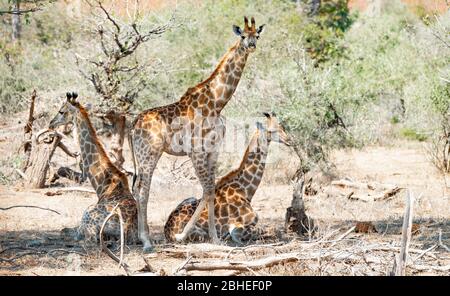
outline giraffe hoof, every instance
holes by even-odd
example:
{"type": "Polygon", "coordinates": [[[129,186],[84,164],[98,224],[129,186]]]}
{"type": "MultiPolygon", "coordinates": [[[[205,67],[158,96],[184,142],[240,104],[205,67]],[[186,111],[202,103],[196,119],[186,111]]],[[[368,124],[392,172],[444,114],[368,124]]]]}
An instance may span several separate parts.
{"type": "Polygon", "coordinates": [[[184,240],[185,236],[182,234],[175,234],[175,240],[178,242],[182,242],[184,240]]]}

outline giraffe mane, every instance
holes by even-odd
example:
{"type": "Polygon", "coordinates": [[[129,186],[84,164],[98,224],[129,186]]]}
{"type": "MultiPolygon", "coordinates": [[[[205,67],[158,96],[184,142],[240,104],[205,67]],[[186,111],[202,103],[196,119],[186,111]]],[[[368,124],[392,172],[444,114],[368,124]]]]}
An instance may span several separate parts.
{"type": "Polygon", "coordinates": [[[228,50],[221,59],[215,69],[210,75],[210,76],[195,86],[188,89],[186,93],[190,93],[200,88],[201,88],[210,82],[219,74],[231,53],[235,51],[239,45],[239,42],[235,42],[237,43],[230,48],[228,50]]]}

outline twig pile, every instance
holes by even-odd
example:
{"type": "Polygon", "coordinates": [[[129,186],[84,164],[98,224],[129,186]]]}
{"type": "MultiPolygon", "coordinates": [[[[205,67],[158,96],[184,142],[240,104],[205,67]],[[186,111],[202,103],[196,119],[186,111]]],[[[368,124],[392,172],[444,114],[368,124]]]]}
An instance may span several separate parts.
{"type": "MultiPolygon", "coordinates": [[[[388,243],[384,242],[374,243],[363,239],[361,234],[355,234],[354,226],[345,231],[333,232],[325,234],[319,239],[309,242],[300,241],[295,239],[288,243],[284,244],[253,245],[245,247],[218,246],[207,244],[179,245],[163,249],[159,252],[169,257],[187,258],[182,264],[172,272],[176,275],[199,274],[206,272],[213,275],[259,274],[257,271],[272,268],[269,274],[290,274],[285,270],[303,267],[304,273],[319,275],[336,274],[359,275],[387,275],[392,268],[392,264],[396,255],[402,249],[399,242],[388,243]]],[[[406,272],[410,274],[427,271],[446,274],[450,271],[449,259],[450,255],[437,251],[437,245],[424,250],[410,247],[408,251],[410,255],[407,259],[406,272]]]]}

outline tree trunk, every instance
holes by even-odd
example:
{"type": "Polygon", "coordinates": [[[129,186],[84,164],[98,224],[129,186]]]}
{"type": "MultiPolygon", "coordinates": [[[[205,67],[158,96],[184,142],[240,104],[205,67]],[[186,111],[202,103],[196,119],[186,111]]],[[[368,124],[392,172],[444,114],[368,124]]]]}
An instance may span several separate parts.
{"type": "Polygon", "coordinates": [[[27,178],[29,183],[29,187],[34,188],[44,188],[50,161],[56,148],[60,142],[61,138],[55,134],[49,134],[44,141],[40,142],[34,136],[33,141],[32,148],[28,164],[28,168],[26,169],[25,174],[27,178]]]}
{"type": "MultiPolygon", "coordinates": [[[[12,41],[15,42],[20,42],[21,30],[21,21],[19,12],[14,14],[12,14],[12,41]]],[[[13,11],[18,12],[20,11],[20,0],[15,0],[13,4],[13,11]]]]}
{"type": "Polygon", "coordinates": [[[294,232],[300,235],[313,232],[314,226],[313,220],[309,218],[306,214],[305,209],[303,198],[303,193],[304,181],[302,177],[295,186],[294,184],[293,198],[291,202],[291,207],[287,208],[285,219],[285,228],[294,232]]]}
{"type": "Polygon", "coordinates": [[[123,156],[123,147],[125,135],[126,119],[125,115],[112,110],[106,114],[105,118],[110,122],[112,127],[111,136],[111,142],[109,154],[113,163],[120,169],[122,169],[122,166],[125,160],[123,156]]]}

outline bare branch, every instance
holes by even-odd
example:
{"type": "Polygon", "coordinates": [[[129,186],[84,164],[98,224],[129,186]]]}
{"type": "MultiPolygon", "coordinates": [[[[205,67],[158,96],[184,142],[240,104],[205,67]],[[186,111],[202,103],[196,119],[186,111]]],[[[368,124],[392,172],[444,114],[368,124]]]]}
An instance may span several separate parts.
{"type": "Polygon", "coordinates": [[[414,198],[408,190],[406,198],[406,205],[403,223],[402,232],[402,245],[400,250],[400,254],[398,256],[395,261],[393,273],[397,276],[404,276],[406,272],[406,264],[408,253],[409,245],[411,238],[412,223],[413,213],[413,208],[414,198]]]}
{"type": "Polygon", "coordinates": [[[100,237],[100,243],[102,248],[108,255],[111,258],[118,263],[119,263],[119,267],[122,267],[125,271],[127,275],[130,275],[129,269],[127,264],[123,263],[124,238],[124,227],[123,218],[119,208],[119,204],[118,202],[114,208],[113,208],[111,212],[105,219],[101,227],[99,235],[100,237]],[[119,217],[120,227],[120,234],[121,244],[120,259],[113,253],[109,250],[105,243],[103,239],[103,235],[104,229],[107,223],[115,214],[119,217]]]}
{"type": "Polygon", "coordinates": [[[117,33],[120,33],[121,30],[119,25],[117,23],[111,16],[109,13],[104,7],[101,2],[102,1],[96,1],[96,4],[97,2],[99,8],[103,11],[108,20],[113,24],[116,29],[117,33]]]}
{"type": "Polygon", "coordinates": [[[189,271],[195,270],[202,271],[223,270],[227,270],[248,271],[250,268],[254,270],[260,269],[290,262],[295,262],[299,260],[298,254],[294,253],[288,253],[280,255],[251,261],[247,261],[225,262],[225,261],[214,263],[209,263],[190,262],[185,265],[182,269],[189,271]]]}
{"type": "Polygon", "coordinates": [[[4,14],[19,15],[30,13],[38,11],[42,10],[41,9],[40,7],[34,7],[34,8],[19,10],[0,10],[0,15],[4,14]]]}
{"type": "Polygon", "coordinates": [[[4,208],[1,208],[0,206],[0,210],[7,210],[15,208],[36,208],[38,209],[50,211],[55,213],[59,215],[62,215],[57,211],[53,210],[49,208],[45,208],[37,206],[23,205],[15,205],[17,206],[12,206],[4,208]]]}
{"type": "Polygon", "coordinates": [[[95,190],[89,188],[77,187],[67,187],[63,188],[59,188],[55,193],[66,192],[75,191],[91,193],[96,193],[95,190]]]}

